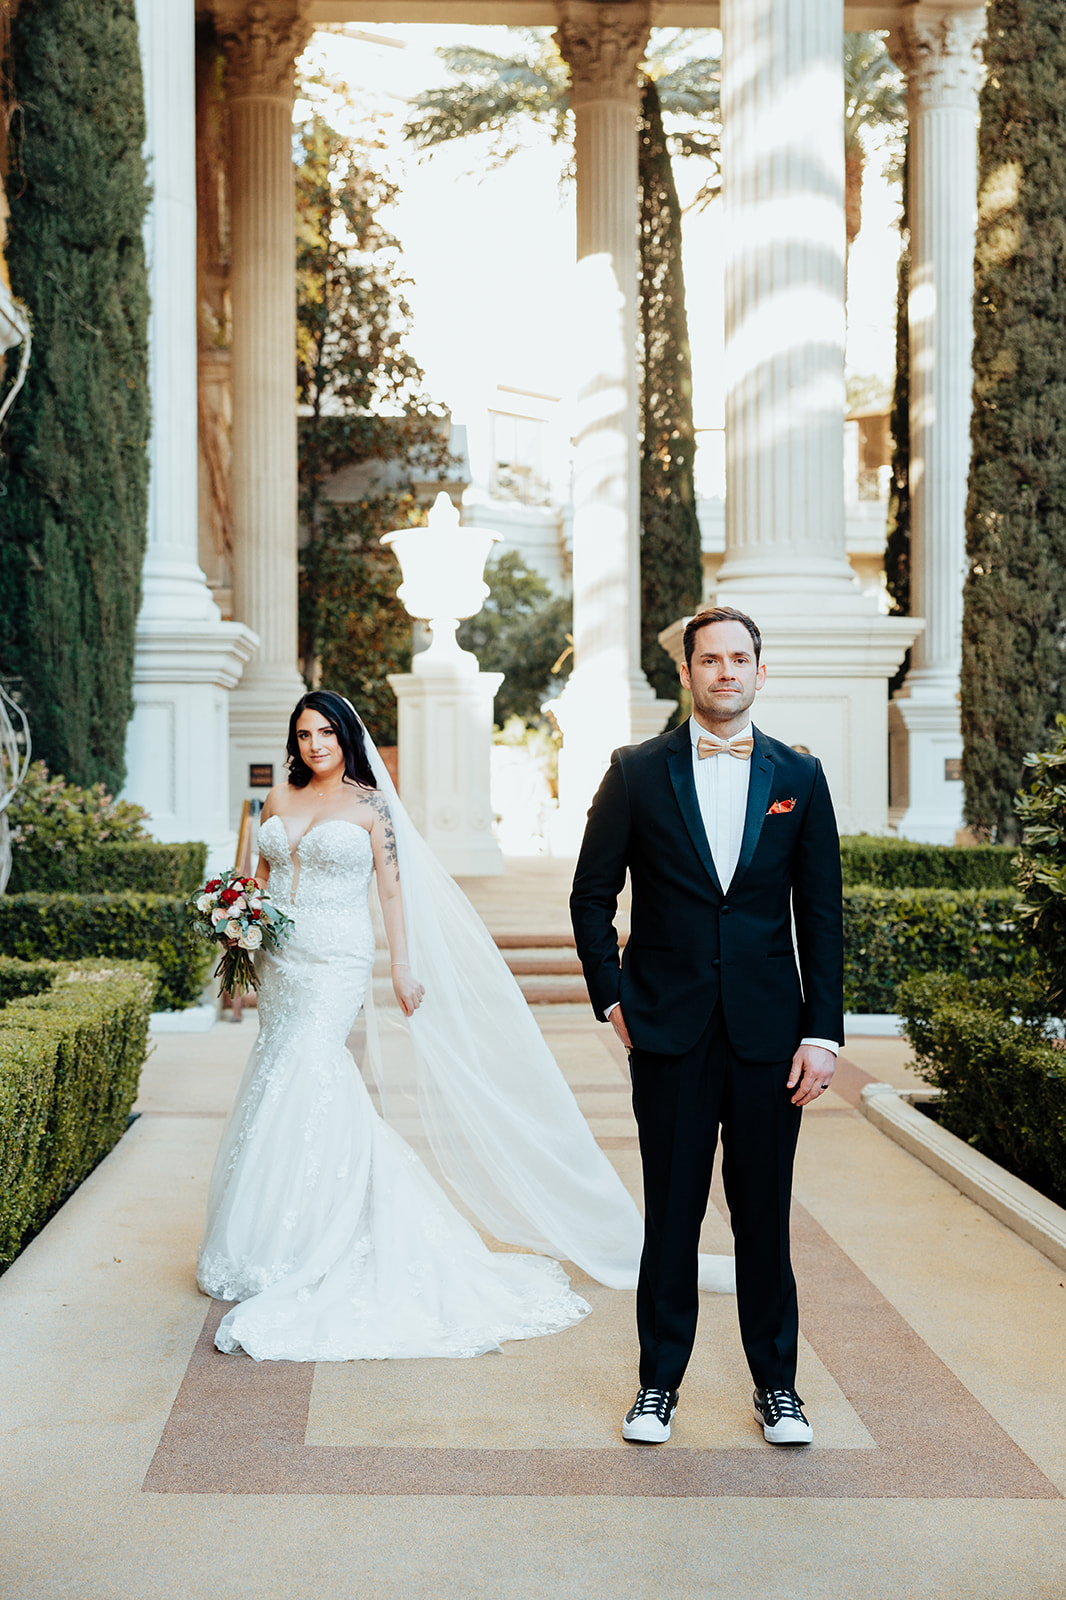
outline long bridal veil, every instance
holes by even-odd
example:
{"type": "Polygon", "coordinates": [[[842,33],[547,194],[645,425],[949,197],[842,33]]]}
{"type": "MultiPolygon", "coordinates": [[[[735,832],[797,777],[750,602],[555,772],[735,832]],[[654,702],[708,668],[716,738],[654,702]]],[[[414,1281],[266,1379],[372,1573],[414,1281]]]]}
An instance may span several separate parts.
{"type": "MultiPolygon", "coordinates": [[[[442,1173],[481,1224],[500,1241],[573,1262],[593,1278],[611,1288],[635,1288],[644,1231],[639,1211],[609,1160],[597,1144],[506,963],[468,899],[442,867],[413,824],[365,727],[366,747],[377,785],[389,802],[395,832],[411,967],[426,991],[422,1005],[409,1021],[381,989],[375,1005],[371,983],[366,1002],[367,1052],[387,1122],[409,1120],[413,1100],[431,1151],[442,1173]]],[[[734,1293],[734,1265],[732,1256],[700,1256],[700,1288],[734,1293]]]]}

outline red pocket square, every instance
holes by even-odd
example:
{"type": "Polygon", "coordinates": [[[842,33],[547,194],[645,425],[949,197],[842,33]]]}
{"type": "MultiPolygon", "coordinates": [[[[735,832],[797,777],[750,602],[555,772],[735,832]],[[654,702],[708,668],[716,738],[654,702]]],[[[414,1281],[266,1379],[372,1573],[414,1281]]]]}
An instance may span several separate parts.
{"type": "Polygon", "coordinates": [[[767,815],[784,814],[790,813],[794,808],[796,804],[795,797],[786,799],[779,799],[773,802],[768,810],[767,815]]]}

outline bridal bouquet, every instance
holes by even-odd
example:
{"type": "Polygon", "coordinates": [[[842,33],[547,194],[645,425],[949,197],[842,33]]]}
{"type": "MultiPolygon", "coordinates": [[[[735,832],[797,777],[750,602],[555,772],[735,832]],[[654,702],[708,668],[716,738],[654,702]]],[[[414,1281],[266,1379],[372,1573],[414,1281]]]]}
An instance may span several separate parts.
{"type": "Polygon", "coordinates": [[[207,882],[187,904],[195,928],[202,936],[225,946],[214,975],[221,979],[221,991],[239,994],[259,988],[252,962],[252,953],[261,947],[273,952],[294,927],[293,919],[281,910],[255,878],[239,876],[236,871],[229,871],[207,882]]]}

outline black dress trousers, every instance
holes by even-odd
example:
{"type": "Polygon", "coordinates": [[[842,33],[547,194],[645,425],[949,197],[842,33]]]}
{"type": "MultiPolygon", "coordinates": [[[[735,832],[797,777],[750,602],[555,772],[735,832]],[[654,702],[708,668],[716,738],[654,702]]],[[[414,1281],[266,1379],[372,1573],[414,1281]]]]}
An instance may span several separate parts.
{"type": "Polygon", "coordinates": [[[718,1005],[699,1041],[685,1055],[668,1056],[633,1050],[630,1063],[644,1179],[645,1235],[637,1292],[637,1323],[640,1346],[640,1385],[678,1389],[693,1348],[698,1314],[697,1260],[700,1229],[706,1211],[719,1126],[723,1145],[723,1176],[735,1245],[738,1311],[742,1341],[754,1384],[761,1388],[794,1388],[797,1357],[798,1321],[796,1287],[790,1259],[789,1224],[793,1163],[802,1114],[786,1085],[791,1062],[757,1063],[740,1060],[732,1050],[718,1005]]]}

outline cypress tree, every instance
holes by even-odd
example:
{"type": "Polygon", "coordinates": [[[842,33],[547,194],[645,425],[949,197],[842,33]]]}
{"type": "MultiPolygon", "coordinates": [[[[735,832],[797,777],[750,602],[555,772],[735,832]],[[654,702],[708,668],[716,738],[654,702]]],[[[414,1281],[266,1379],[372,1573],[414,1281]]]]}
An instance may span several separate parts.
{"type": "Polygon", "coordinates": [[[134,0],[37,0],[21,6],[12,24],[8,81],[16,108],[10,131],[7,185],[10,207],[7,256],[13,290],[31,310],[34,344],[26,385],[9,415],[0,466],[0,670],[21,682],[20,694],[31,721],[35,753],[73,782],[121,787],[126,729],[132,710],[133,649],[146,533],[149,413],[147,346],[148,293],[142,229],[149,194],[142,149],[146,127],[134,0]]]}
{"type": "Polygon", "coordinates": [[[1023,779],[1025,753],[1049,745],[1063,693],[1063,619],[1066,614],[1066,98],[1066,10],[1059,0],[991,0],[985,48],[987,75],[981,96],[979,211],[976,262],[973,446],[967,513],[968,572],[964,591],[962,713],[967,820],[999,842],[1014,842],[1019,834],[1012,800],[1023,779]]]}
{"type": "Polygon", "coordinates": [[[641,492],[641,648],[643,669],[658,696],[674,700],[678,695],[677,671],[657,640],[659,631],[698,607],[702,593],[701,543],[694,483],[695,433],[693,420],[691,362],[681,256],[681,215],[655,84],[649,80],[644,85],[639,143],[641,318],[643,341],[641,492]]]}

